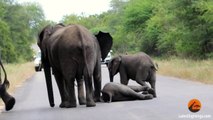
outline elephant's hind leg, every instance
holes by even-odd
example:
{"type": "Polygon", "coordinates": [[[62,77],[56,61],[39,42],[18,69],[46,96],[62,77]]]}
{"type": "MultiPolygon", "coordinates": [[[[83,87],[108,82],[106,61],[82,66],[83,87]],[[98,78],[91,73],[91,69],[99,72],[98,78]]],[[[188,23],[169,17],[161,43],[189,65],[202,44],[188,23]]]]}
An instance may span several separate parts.
{"type": "Polygon", "coordinates": [[[151,94],[144,94],[146,95],[133,91],[133,90],[129,92],[130,94],[129,95],[133,98],[140,100],[146,100],[154,98],[153,97],[153,95],[151,94]]]}
{"type": "Polygon", "coordinates": [[[100,102],[101,100],[100,101],[101,96],[100,98],[101,90],[101,65],[100,61],[97,61],[96,64],[93,75],[94,81],[94,85],[95,89],[94,94],[94,101],[96,102],[100,102]]]}
{"type": "Polygon", "coordinates": [[[134,86],[128,85],[128,87],[136,92],[140,92],[145,91],[149,89],[149,87],[145,86],[134,86]]]}
{"type": "Polygon", "coordinates": [[[89,76],[87,72],[86,71],[84,77],[86,89],[86,106],[88,107],[92,107],[96,106],[96,105],[93,98],[93,89],[92,80],[92,76],[89,76]]]}
{"type": "Polygon", "coordinates": [[[79,104],[81,105],[85,105],[86,103],[86,101],[84,95],[84,91],[83,80],[80,76],[80,78],[77,78],[77,84],[78,88],[77,86],[78,90],[78,96],[79,104]]]}
{"type": "Polygon", "coordinates": [[[53,70],[56,81],[59,91],[61,98],[61,105],[60,103],[59,107],[64,108],[67,106],[68,106],[69,102],[69,98],[67,93],[67,89],[66,89],[65,85],[64,81],[65,82],[62,75],[57,71],[54,69],[53,70]]]}

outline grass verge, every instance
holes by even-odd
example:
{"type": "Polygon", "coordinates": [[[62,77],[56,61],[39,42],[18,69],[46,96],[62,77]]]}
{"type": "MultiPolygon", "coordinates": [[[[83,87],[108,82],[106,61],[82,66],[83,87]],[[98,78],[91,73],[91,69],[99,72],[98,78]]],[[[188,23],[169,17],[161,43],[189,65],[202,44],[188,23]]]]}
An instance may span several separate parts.
{"type": "MultiPolygon", "coordinates": [[[[23,82],[29,78],[35,73],[34,66],[33,62],[27,62],[29,63],[15,64],[4,64],[5,70],[6,70],[8,79],[10,83],[10,86],[8,90],[9,93],[12,94],[15,92],[16,88],[17,88],[22,85],[23,82]]],[[[0,107],[3,106],[3,102],[1,98],[0,101],[0,107]]],[[[1,71],[1,78],[4,79],[3,71],[1,71]]]]}
{"type": "Polygon", "coordinates": [[[196,81],[208,84],[213,84],[213,61],[212,59],[206,60],[195,60],[185,59],[175,58],[171,57],[173,58],[164,59],[160,59],[156,58],[155,61],[158,64],[159,68],[158,72],[157,73],[162,75],[178,77],[179,78],[186,79],[194,81],[196,81]]]}

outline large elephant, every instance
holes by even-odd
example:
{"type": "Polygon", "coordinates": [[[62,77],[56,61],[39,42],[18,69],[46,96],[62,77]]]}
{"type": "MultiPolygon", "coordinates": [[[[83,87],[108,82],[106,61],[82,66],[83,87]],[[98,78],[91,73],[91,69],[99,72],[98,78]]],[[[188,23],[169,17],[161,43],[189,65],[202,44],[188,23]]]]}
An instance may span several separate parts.
{"type": "Polygon", "coordinates": [[[153,89],[146,86],[129,86],[117,83],[114,83],[110,82],[112,83],[107,83],[103,88],[101,92],[102,92],[102,97],[101,97],[104,102],[110,102],[119,101],[136,100],[145,100],[152,99],[153,97],[154,91],[153,89]],[[144,91],[148,93],[148,94],[139,93],[143,91],[144,91]]]}
{"type": "Polygon", "coordinates": [[[80,25],[74,25],[76,24],[64,26],[63,24],[58,24],[54,26],[47,26],[41,31],[39,35],[38,46],[40,47],[42,56],[42,64],[43,64],[46,81],[48,94],[50,105],[52,108],[54,105],[54,101],[52,88],[51,73],[50,68],[52,68],[59,90],[61,98],[61,102],[60,107],[65,108],[76,107],[76,100],[74,88],[74,82],[76,78],[78,87],[78,98],[81,105],[86,103],[87,108],[88,107],[96,106],[95,101],[100,100],[101,82],[101,69],[100,58],[104,59],[106,57],[112,46],[112,38],[109,33],[100,32],[95,36],[89,32],[86,28],[80,25]],[[86,92],[86,102],[84,97],[83,78],[85,82],[86,92]],[[93,76],[94,88],[95,90],[93,91],[92,78],[93,76]]]}
{"type": "Polygon", "coordinates": [[[13,96],[9,95],[8,91],[7,93],[7,87],[8,89],[10,84],[7,78],[7,75],[3,65],[0,59],[0,66],[2,67],[4,74],[4,78],[5,76],[4,81],[2,84],[1,75],[0,78],[0,98],[2,98],[3,102],[4,102],[6,111],[8,111],[12,109],[15,104],[15,98],[13,96]]]}
{"type": "Polygon", "coordinates": [[[151,58],[146,54],[142,52],[137,54],[131,55],[126,55],[114,57],[109,63],[108,67],[109,71],[110,78],[110,82],[113,82],[113,78],[119,71],[120,75],[120,80],[122,84],[127,85],[129,80],[130,79],[134,80],[139,84],[143,86],[149,86],[144,82],[149,82],[151,86],[155,91],[154,97],[156,97],[156,90],[155,86],[156,80],[156,71],[157,69],[151,58]]]}

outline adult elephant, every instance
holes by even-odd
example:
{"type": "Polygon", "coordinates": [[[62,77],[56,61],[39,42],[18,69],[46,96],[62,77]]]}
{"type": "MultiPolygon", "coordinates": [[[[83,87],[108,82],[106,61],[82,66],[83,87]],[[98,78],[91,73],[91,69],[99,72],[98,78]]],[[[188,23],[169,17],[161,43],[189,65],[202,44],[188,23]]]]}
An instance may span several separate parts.
{"type": "Polygon", "coordinates": [[[15,104],[15,98],[13,96],[9,95],[8,91],[7,93],[7,87],[8,89],[10,84],[7,78],[7,75],[3,65],[0,59],[0,66],[2,67],[4,74],[4,78],[5,76],[4,81],[2,84],[1,75],[0,78],[0,98],[2,98],[3,102],[4,102],[6,111],[8,111],[12,109],[15,104]]]}
{"type": "Polygon", "coordinates": [[[120,101],[137,100],[145,100],[152,99],[153,97],[154,91],[153,89],[146,86],[129,86],[117,83],[113,83],[112,82],[105,84],[105,85],[102,90],[102,95],[101,97],[104,102],[109,102],[120,101]],[[141,92],[145,92],[148,94],[139,93],[141,92]]]}
{"type": "Polygon", "coordinates": [[[54,101],[52,88],[51,73],[50,68],[52,68],[59,90],[61,98],[61,102],[60,107],[64,108],[76,107],[76,100],[74,88],[74,82],[76,78],[78,87],[78,98],[80,104],[85,104],[84,92],[83,85],[83,78],[85,82],[86,92],[86,106],[89,107],[96,106],[95,101],[100,100],[101,82],[101,67],[100,58],[104,59],[106,57],[112,46],[112,38],[109,33],[100,32],[95,36],[89,32],[86,28],[80,25],[74,25],[76,24],[65,26],[62,24],[58,24],[54,26],[47,26],[41,31],[39,35],[38,46],[40,47],[42,55],[42,64],[43,64],[46,81],[48,94],[50,105],[52,108],[54,105],[54,101]],[[94,80],[94,96],[93,93],[92,76],[94,80]]]}
{"type": "Polygon", "coordinates": [[[130,79],[134,80],[139,84],[143,86],[149,86],[144,82],[149,82],[151,86],[155,91],[154,97],[156,97],[156,90],[155,86],[156,80],[156,71],[157,69],[152,60],[148,55],[142,52],[140,52],[140,53],[132,55],[126,55],[114,57],[109,63],[108,67],[109,71],[110,78],[110,82],[113,82],[113,78],[119,71],[120,75],[120,80],[122,84],[127,85],[129,80],[130,79]]]}

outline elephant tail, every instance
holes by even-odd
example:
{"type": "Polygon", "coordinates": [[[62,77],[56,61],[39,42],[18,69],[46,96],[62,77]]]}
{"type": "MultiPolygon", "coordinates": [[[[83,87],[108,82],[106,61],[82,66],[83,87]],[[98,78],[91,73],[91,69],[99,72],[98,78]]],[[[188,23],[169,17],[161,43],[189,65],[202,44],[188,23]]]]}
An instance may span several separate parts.
{"type": "Polygon", "coordinates": [[[158,71],[159,68],[157,63],[156,63],[153,65],[153,69],[156,71],[158,71]]]}
{"type": "MultiPolygon", "coordinates": [[[[86,74],[88,74],[89,76],[92,76],[92,73],[91,70],[89,70],[89,66],[88,66],[89,64],[87,60],[87,50],[86,50],[86,43],[84,43],[84,38],[82,33],[81,30],[79,30],[79,34],[80,34],[80,42],[81,42],[82,52],[83,53],[84,65],[85,65],[85,69],[84,72],[86,72],[86,74]]],[[[80,28],[79,28],[80,29],[80,28]]]]}

